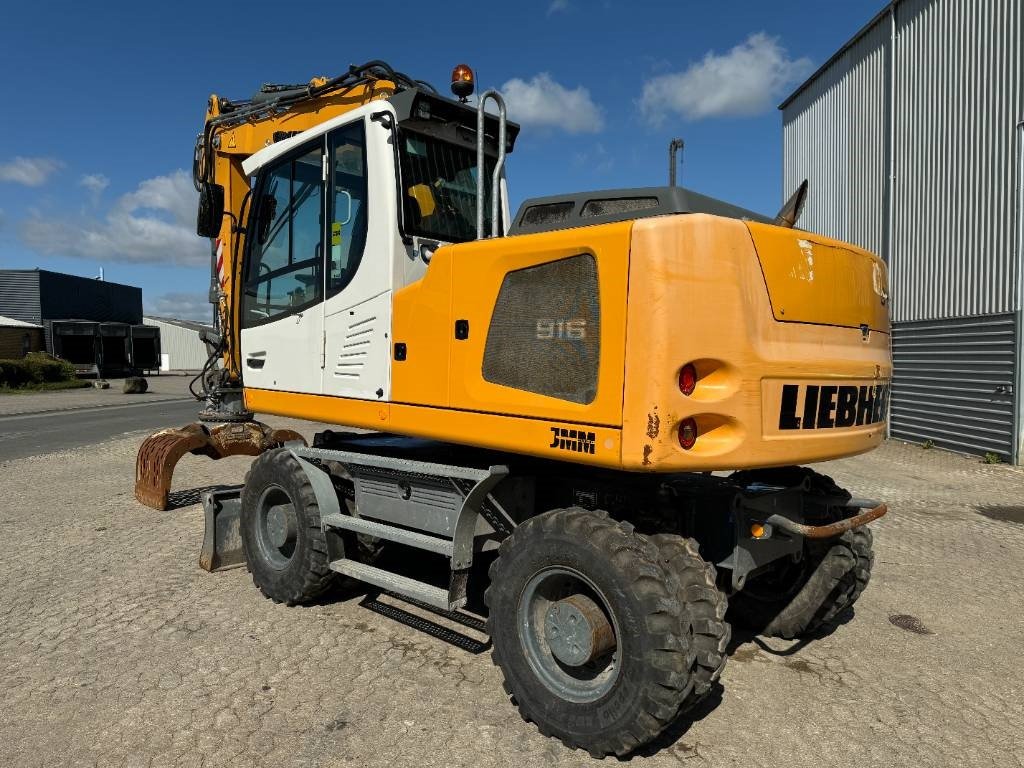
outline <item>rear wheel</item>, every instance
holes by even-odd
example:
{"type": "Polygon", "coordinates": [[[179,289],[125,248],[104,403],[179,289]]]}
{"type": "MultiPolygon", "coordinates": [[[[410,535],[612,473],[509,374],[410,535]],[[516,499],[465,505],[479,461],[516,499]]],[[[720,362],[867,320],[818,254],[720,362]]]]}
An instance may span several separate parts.
{"type": "Polygon", "coordinates": [[[485,595],[494,661],[504,674],[506,688],[524,718],[535,723],[543,734],[561,739],[568,747],[585,749],[594,756],[626,754],[657,736],[676,715],[692,688],[689,671],[691,657],[677,595],[677,578],[660,565],[658,549],[628,524],[611,520],[605,513],[573,508],[550,511],[522,523],[502,544],[490,571],[490,584],[485,595]]]}
{"type": "MultiPolygon", "coordinates": [[[[806,540],[800,560],[787,560],[777,563],[765,573],[749,579],[743,590],[730,597],[730,621],[767,636],[775,636],[789,639],[813,634],[834,620],[857,600],[867,586],[873,564],[872,535],[869,529],[861,527],[829,540],[806,540]]],[[[747,470],[734,473],[730,478],[740,484],[757,482],[789,488],[806,483],[808,491],[805,500],[806,509],[824,521],[830,520],[829,508],[843,506],[852,497],[830,477],[804,467],[786,467],[777,469],[747,470]]]]}
{"type": "Polygon", "coordinates": [[[262,453],[253,463],[246,477],[241,498],[240,530],[248,568],[257,587],[268,598],[291,605],[312,600],[327,590],[336,579],[336,574],[330,570],[325,537],[321,527],[320,512],[312,487],[303,469],[287,449],[279,448],[262,453]]]}
{"type": "Polygon", "coordinates": [[[804,558],[798,563],[788,562],[777,566],[768,573],[749,580],[743,590],[732,596],[730,617],[733,622],[764,635],[789,639],[813,634],[831,622],[858,599],[868,582],[873,561],[872,538],[869,529],[859,529],[825,542],[808,542],[805,546],[804,558]]]}
{"type": "Polygon", "coordinates": [[[658,547],[662,564],[678,578],[678,598],[684,612],[684,619],[690,630],[690,642],[693,653],[691,672],[693,692],[683,704],[683,709],[692,708],[706,697],[721,674],[727,660],[727,649],[731,636],[731,627],[725,618],[728,606],[728,598],[717,586],[717,575],[715,567],[700,556],[698,546],[694,540],[671,534],[659,534],[651,537],[651,541],[658,547]]]}

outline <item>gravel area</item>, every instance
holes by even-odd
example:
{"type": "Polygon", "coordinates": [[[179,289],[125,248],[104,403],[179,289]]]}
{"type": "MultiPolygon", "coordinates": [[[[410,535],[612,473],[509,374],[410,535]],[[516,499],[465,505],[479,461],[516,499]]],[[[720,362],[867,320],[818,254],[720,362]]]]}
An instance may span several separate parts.
{"type": "MultiPolygon", "coordinates": [[[[456,625],[390,598],[370,599],[357,589],[343,589],[314,606],[290,608],[264,600],[243,568],[211,575],[196,567],[204,524],[197,491],[212,484],[241,481],[249,460],[185,457],[175,477],[175,509],[159,513],[135,503],[132,493],[134,457],[142,436],[128,436],[83,450],[0,463],[0,535],[5,543],[0,565],[0,766],[473,766],[579,766],[596,762],[543,736],[520,718],[502,691],[500,674],[491,664],[485,638],[475,627],[456,625]]],[[[1023,766],[1024,678],[1019,659],[1024,642],[1024,509],[1022,468],[989,465],[946,453],[891,442],[871,454],[819,466],[857,494],[889,501],[892,514],[875,524],[877,559],[874,578],[851,619],[820,639],[804,644],[738,636],[718,690],[693,722],[681,722],[654,748],[629,760],[633,766],[1023,766]],[[898,614],[914,617],[907,630],[891,622],[898,614]]],[[[151,377],[158,396],[168,378],[151,377]]]]}

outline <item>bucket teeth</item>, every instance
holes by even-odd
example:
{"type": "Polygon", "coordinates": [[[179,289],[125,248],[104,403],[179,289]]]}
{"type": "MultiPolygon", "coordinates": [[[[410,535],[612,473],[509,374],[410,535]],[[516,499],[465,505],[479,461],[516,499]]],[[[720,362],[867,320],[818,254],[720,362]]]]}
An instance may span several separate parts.
{"type": "Polygon", "coordinates": [[[141,503],[158,510],[166,510],[174,468],[181,457],[188,453],[207,456],[215,460],[234,455],[256,456],[269,449],[293,441],[305,442],[304,438],[293,430],[273,429],[260,422],[228,423],[211,426],[195,423],[179,428],[163,430],[148,437],[141,446],[137,455],[135,496],[141,503]]]}

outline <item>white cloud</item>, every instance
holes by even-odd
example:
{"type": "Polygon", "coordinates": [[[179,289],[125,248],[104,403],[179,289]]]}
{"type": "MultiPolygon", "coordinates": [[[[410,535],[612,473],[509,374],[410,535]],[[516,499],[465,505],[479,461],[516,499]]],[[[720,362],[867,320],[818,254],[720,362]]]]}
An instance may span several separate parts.
{"type": "Polygon", "coordinates": [[[576,166],[587,169],[593,173],[600,174],[604,174],[610,172],[614,166],[614,158],[610,155],[605,147],[601,142],[596,142],[592,149],[577,152],[574,156],[574,162],[576,166]]]}
{"type": "Polygon", "coordinates": [[[213,310],[206,293],[178,292],[171,292],[158,296],[151,301],[147,298],[145,302],[145,315],[150,316],[156,316],[197,321],[212,324],[213,310]]]}
{"type": "Polygon", "coordinates": [[[6,163],[0,163],[0,181],[5,181],[35,187],[43,185],[49,177],[63,166],[62,162],[54,158],[46,157],[23,157],[19,156],[6,163]]]}
{"type": "Polygon", "coordinates": [[[600,132],[604,124],[602,111],[592,100],[588,89],[581,86],[571,90],[554,81],[548,73],[540,73],[528,81],[517,78],[508,81],[502,86],[501,91],[507,104],[510,119],[525,125],[560,129],[572,134],[600,132]]]}
{"type": "Polygon", "coordinates": [[[656,76],[645,83],[640,103],[642,111],[649,117],[660,119],[672,111],[691,121],[711,117],[752,115],[770,109],[783,94],[786,88],[810,73],[812,65],[808,58],[791,59],[777,39],[762,32],[750,35],[747,40],[721,55],[709,51],[700,62],[693,63],[684,71],[656,76]]]}
{"type": "Polygon", "coordinates": [[[93,195],[97,197],[109,186],[110,181],[105,175],[98,173],[83,175],[79,181],[79,185],[87,189],[93,195]]]}
{"type": "Polygon", "coordinates": [[[195,235],[195,221],[197,197],[190,175],[182,169],[168,175],[151,178],[140,183],[134,192],[120,196],[103,217],[85,216],[75,220],[35,213],[22,223],[20,234],[26,245],[40,253],[79,257],[93,260],[204,266],[209,263],[210,253],[208,241],[195,235]]]}
{"type": "Polygon", "coordinates": [[[564,12],[568,10],[570,6],[568,0],[552,0],[548,6],[547,15],[550,16],[555,13],[564,12]]]}

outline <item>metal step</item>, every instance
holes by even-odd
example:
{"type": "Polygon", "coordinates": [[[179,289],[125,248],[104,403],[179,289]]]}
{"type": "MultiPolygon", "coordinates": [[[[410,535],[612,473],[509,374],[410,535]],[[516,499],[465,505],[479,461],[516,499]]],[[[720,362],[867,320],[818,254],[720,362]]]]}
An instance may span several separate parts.
{"type": "Polygon", "coordinates": [[[351,578],[368,583],[382,589],[415,599],[437,608],[448,611],[453,610],[458,607],[451,604],[448,590],[348,559],[341,559],[330,562],[330,568],[335,571],[351,578]]]}
{"type": "Polygon", "coordinates": [[[448,539],[444,539],[365,519],[342,514],[326,514],[322,519],[324,524],[330,527],[348,530],[368,535],[451,557],[453,550],[453,542],[448,539]]]}

